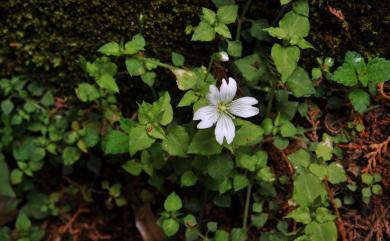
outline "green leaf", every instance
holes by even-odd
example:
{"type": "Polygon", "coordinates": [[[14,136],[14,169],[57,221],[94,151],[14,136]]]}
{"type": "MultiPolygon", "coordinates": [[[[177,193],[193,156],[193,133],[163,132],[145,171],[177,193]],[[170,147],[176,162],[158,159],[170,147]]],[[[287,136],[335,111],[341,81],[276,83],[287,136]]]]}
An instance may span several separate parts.
{"type": "Polygon", "coordinates": [[[233,177],[233,183],[234,191],[236,192],[248,186],[249,185],[249,181],[247,177],[243,174],[235,174],[233,177]]]}
{"type": "Polygon", "coordinates": [[[373,176],[367,173],[363,173],[365,174],[362,174],[361,178],[363,183],[369,185],[373,184],[374,179],[373,176]]]}
{"type": "Polygon", "coordinates": [[[328,179],[331,184],[339,184],[344,182],[347,180],[347,176],[345,171],[343,167],[339,164],[335,162],[333,162],[327,167],[328,179]]]}
{"type": "Polygon", "coordinates": [[[172,192],[166,199],[164,203],[164,206],[165,210],[172,212],[180,210],[182,208],[183,204],[180,197],[174,192],[172,192]]]}
{"type": "Polygon", "coordinates": [[[102,74],[96,81],[96,82],[101,88],[109,90],[113,92],[119,92],[119,89],[114,78],[111,75],[107,74],[102,74]]]}
{"type": "Polygon", "coordinates": [[[180,90],[187,90],[191,89],[196,85],[197,81],[197,75],[192,71],[182,69],[176,68],[178,69],[171,69],[172,73],[173,72],[176,77],[176,82],[180,90]]]}
{"type": "Polygon", "coordinates": [[[261,213],[259,214],[252,214],[251,217],[251,225],[257,228],[262,228],[265,224],[267,222],[268,218],[269,215],[265,213],[261,213]]]}
{"type": "Polygon", "coordinates": [[[207,168],[207,172],[213,179],[218,180],[225,180],[233,169],[233,162],[230,157],[226,156],[220,156],[217,156],[211,160],[208,164],[207,168]]]}
{"type": "Polygon", "coordinates": [[[6,162],[5,161],[4,155],[0,152],[0,198],[3,197],[8,197],[13,198],[16,196],[14,191],[10,183],[10,179],[9,170],[6,162]]]}
{"type": "Polygon", "coordinates": [[[318,158],[322,158],[325,161],[331,160],[333,152],[333,144],[331,138],[331,137],[324,133],[322,141],[318,144],[315,151],[316,155],[318,158]]]}
{"type": "Polygon", "coordinates": [[[122,165],[122,168],[126,171],[132,175],[136,176],[140,175],[143,169],[142,166],[142,164],[138,162],[134,159],[131,159],[122,165]]]}
{"type": "Polygon", "coordinates": [[[209,23],[202,21],[196,28],[192,36],[192,41],[210,41],[214,40],[215,36],[215,32],[216,33],[214,29],[209,23]]]}
{"type": "Polygon", "coordinates": [[[370,96],[366,91],[359,89],[355,89],[348,94],[348,98],[351,102],[354,108],[358,113],[363,114],[367,109],[370,103],[370,96]]]}
{"type": "Polygon", "coordinates": [[[214,239],[216,240],[214,241],[229,241],[229,233],[223,230],[217,230],[215,233],[214,239]]]}
{"type": "Polygon", "coordinates": [[[86,83],[83,83],[79,84],[75,91],[76,91],[76,94],[79,99],[84,102],[93,101],[99,98],[100,96],[100,95],[97,89],[93,85],[86,83]]]}
{"type": "Polygon", "coordinates": [[[156,101],[153,105],[153,110],[157,110],[159,112],[157,113],[162,113],[161,119],[159,121],[160,124],[164,126],[165,126],[172,122],[173,118],[173,111],[172,107],[170,103],[171,99],[168,91],[164,91],[158,101],[156,101]]]}
{"type": "Polygon", "coordinates": [[[173,156],[177,156],[186,157],[186,153],[188,148],[189,142],[189,136],[185,128],[177,125],[178,126],[169,127],[167,136],[165,140],[163,140],[162,145],[163,149],[173,156]]]}
{"type": "Polygon", "coordinates": [[[345,86],[354,86],[358,84],[358,81],[355,69],[354,68],[350,63],[345,63],[341,66],[333,73],[332,78],[334,81],[345,86]]]}
{"type": "Polygon", "coordinates": [[[328,172],[326,166],[320,164],[314,163],[312,163],[309,168],[309,169],[311,172],[322,180],[326,175],[327,177],[328,172]]]}
{"type": "Polygon", "coordinates": [[[314,48],[314,47],[311,43],[307,41],[303,38],[299,38],[297,44],[299,47],[299,48],[303,49],[314,48]]]}
{"type": "Polygon", "coordinates": [[[249,122],[245,121],[243,121],[241,127],[237,129],[236,135],[233,142],[235,147],[243,146],[247,146],[254,145],[260,142],[263,138],[263,134],[264,132],[262,128],[249,122]]]}
{"type": "Polygon", "coordinates": [[[214,134],[214,130],[210,129],[204,129],[202,130],[198,130],[194,136],[190,144],[188,151],[188,153],[193,154],[207,155],[208,156],[218,154],[222,151],[222,146],[217,143],[214,134]]]}
{"type": "Polygon", "coordinates": [[[235,61],[235,64],[245,79],[250,82],[254,82],[258,81],[265,72],[266,70],[266,65],[264,61],[262,60],[258,54],[254,54],[250,55],[235,61]]]}
{"type": "Polygon", "coordinates": [[[176,52],[172,52],[171,56],[171,60],[174,65],[178,67],[183,66],[185,62],[185,60],[184,56],[176,52]]]}
{"type": "Polygon", "coordinates": [[[130,155],[134,155],[137,151],[144,150],[150,147],[156,140],[148,135],[147,130],[146,132],[146,127],[142,125],[135,127],[131,130],[129,138],[130,138],[130,146],[129,151],[130,149],[130,155]]]}
{"type": "Polygon", "coordinates": [[[375,85],[376,84],[390,80],[390,60],[387,60],[383,58],[373,58],[368,61],[367,68],[365,73],[365,77],[368,81],[372,81],[375,85]]]}
{"type": "Polygon", "coordinates": [[[198,179],[196,175],[191,171],[187,171],[183,173],[181,177],[181,185],[185,187],[189,187],[195,185],[198,179]]]}
{"type": "Polygon", "coordinates": [[[119,44],[115,42],[110,42],[100,47],[97,51],[107,56],[111,56],[109,55],[116,56],[120,56],[122,54],[121,51],[119,44]]]}
{"type": "Polygon", "coordinates": [[[338,237],[337,233],[337,229],[335,223],[333,222],[329,222],[321,224],[318,223],[314,221],[306,226],[304,232],[305,230],[305,234],[309,236],[310,240],[321,241],[336,241],[338,237]]]}
{"type": "Polygon", "coordinates": [[[278,27],[268,27],[270,28],[265,28],[264,31],[268,32],[268,34],[279,39],[287,39],[288,35],[288,33],[285,29],[278,27]]]}
{"type": "Polygon", "coordinates": [[[118,154],[127,153],[129,150],[129,136],[126,134],[120,131],[115,130],[111,130],[104,138],[102,145],[103,145],[102,148],[105,154],[118,154]]]}
{"type": "Polygon", "coordinates": [[[137,58],[128,58],[125,63],[126,65],[127,70],[131,77],[132,76],[139,76],[145,73],[146,71],[143,61],[137,58]]]}
{"type": "Polygon", "coordinates": [[[298,61],[300,57],[300,49],[294,46],[286,47],[282,47],[282,46],[278,44],[274,44],[274,45],[271,50],[271,54],[272,58],[274,61],[276,68],[281,75],[283,77],[281,78],[282,82],[285,82],[289,78],[296,68],[297,66],[298,61]]]}
{"type": "Polygon", "coordinates": [[[308,1],[306,0],[298,0],[293,3],[293,8],[294,12],[300,15],[302,15],[308,17],[309,15],[309,8],[308,1]]]}
{"type": "Polygon", "coordinates": [[[199,98],[199,97],[194,91],[190,90],[186,92],[180,101],[178,105],[178,107],[183,107],[188,106],[196,102],[199,98]]]}
{"type": "Polygon", "coordinates": [[[233,228],[231,234],[231,241],[247,241],[247,234],[246,230],[245,230],[241,228],[233,228]]]}
{"type": "Polygon", "coordinates": [[[223,23],[226,24],[230,24],[235,22],[237,17],[238,11],[238,5],[227,5],[220,7],[217,11],[217,15],[218,21],[223,23]]]}
{"type": "Polygon", "coordinates": [[[146,72],[141,75],[141,77],[142,81],[147,85],[150,87],[154,86],[155,80],[157,76],[155,72],[146,72]]]}
{"type": "Polygon", "coordinates": [[[7,99],[1,102],[1,108],[3,112],[5,115],[9,115],[12,111],[14,109],[14,105],[12,101],[11,101],[10,98],[7,99]]]}
{"type": "Polygon", "coordinates": [[[146,44],[144,39],[142,35],[140,34],[138,34],[134,36],[131,41],[130,41],[125,44],[125,48],[124,53],[127,54],[132,55],[144,50],[145,44],[146,44]]]}
{"type": "Polygon", "coordinates": [[[20,211],[15,223],[15,227],[17,231],[22,232],[28,232],[28,231],[31,227],[31,222],[30,220],[24,211],[20,211]]]}
{"type": "Polygon", "coordinates": [[[291,218],[298,222],[305,224],[309,224],[311,221],[310,211],[308,207],[298,207],[298,208],[289,213],[286,217],[287,218],[291,218]]]}
{"type": "Polygon", "coordinates": [[[315,90],[312,82],[307,72],[302,68],[298,66],[294,71],[290,77],[286,80],[286,82],[288,89],[292,92],[295,97],[307,97],[312,95],[315,94],[315,90]]]}
{"type": "Polygon", "coordinates": [[[289,11],[279,22],[279,27],[287,31],[288,36],[291,37],[295,36],[302,37],[307,37],[309,33],[310,29],[310,25],[309,20],[306,16],[299,15],[294,12],[295,11],[289,11]]]}
{"type": "Polygon", "coordinates": [[[218,34],[224,37],[229,39],[233,37],[232,36],[229,29],[227,25],[223,23],[218,23],[216,27],[214,29],[218,34]]]}
{"type": "Polygon", "coordinates": [[[242,51],[242,46],[241,41],[237,40],[238,41],[227,41],[228,43],[228,48],[227,50],[230,56],[237,57],[241,57],[242,51]]]}
{"type": "Polygon", "coordinates": [[[44,106],[49,107],[54,105],[54,99],[53,95],[51,91],[47,91],[44,95],[41,100],[41,102],[44,106]]]}
{"type": "Polygon", "coordinates": [[[164,231],[165,234],[169,237],[170,237],[176,234],[179,230],[180,226],[179,222],[172,218],[170,218],[162,221],[162,227],[164,231]]]}
{"type": "Polygon", "coordinates": [[[80,151],[77,148],[73,147],[69,147],[69,146],[63,150],[62,157],[64,161],[64,165],[67,166],[73,165],[75,162],[79,160],[81,155],[80,151]]]}
{"type": "Polygon", "coordinates": [[[284,123],[280,128],[280,132],[282,137],[286,137],[286,138],[295,136],[297,132],[296,127],[290,122],[288,121],[284,123]]]}
{"type": "Polygon", "coordinates": [[[323,184],[318,177],[310,173],[302,173],[295,177],[294,183],[293,200],[299,205],[303,207],[310,207],[316,200],[316,199],[325,197],[327,194],[323,184]]]}
{"type": "Polygon", "coordinates": [[[290,0],[280,0],[281,5],[284,5],[289,3],[290,2],[292,1],[290,0]]]}
{"type": "Polygon", "coordinates": [[[299,149],[299,150],[289,155],[288,154],[288,158],[294,167],[296,169],[298,169],[300,167],[306,168],[309,166],[310,162],[310,155],[307,151],[303,149],[299,149]]]}
{"type": "Polygon", "coordinates": [[[215,24],[217,20],[217,16],[215,12],[207,8],[204,8],[203,6],[202,11],[202,15],[203,13],[202,17],[205,21],[211,25],[214,25],[215,24]]]}

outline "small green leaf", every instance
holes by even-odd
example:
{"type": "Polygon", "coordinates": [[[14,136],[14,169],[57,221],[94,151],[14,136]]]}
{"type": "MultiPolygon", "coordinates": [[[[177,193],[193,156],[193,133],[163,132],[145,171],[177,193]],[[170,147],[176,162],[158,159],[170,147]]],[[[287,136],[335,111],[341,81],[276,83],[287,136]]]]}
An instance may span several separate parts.
{"type": "Polygon", "coordinates": [[[188,151],[188,153],[192,154],[211,155],[219,154],[222,150],[222,146],[217,143],[214,135],[214,131],[211,129],[205,129],[203,130],[198,130],[194,136],[190,144],[188,151]]]}
{"type": "Polygon", "coordinates": [[[216,33],[214,29],[209,23],[205,22],[202,21],[196,28],[192,36],[192,41],[210,41],[214,40],[215,36],[215,32],[216,33]]]}
{"type": "Polygon", "coordinates": [[[371,81],[375,84],[376,84],[390,80],[390,60],[387,60],[383,58],[373,58],[368,61],[367,68],[365,74],[365,79],[367,79],[367,81],[371,81]]]}
{"type": "Polygon", "coordinates": [[[62,157],[64,161],[64,165],[67,166],[73,165],[75,162],[79,160],[81,155],[80,151],[77,148],[73,147],[69,147],[69,146],[63,150],[62,157]]]}
{"type": "Polygon", "coordinates": [[[170,218],[162,221],[162,227],[165,233],[168,237],[170,237],[176,234],[179,230],[180,226],[179,222],[172,218],[170,218]]]}
{"type": "Polygon", "coordinates": [[[171,69],[172,73],[173,72],[176,77],[176,82],[180,90],[187,90],[191,89],[196,85],[197,81],[197,75],[192,71],[176,68],[177,69],[171,69]]]}
{"type": "Polygon", "coordinates": [[[367,109],[369,105],[370,101],[370,96],[366,91],[359,89],[355,89],[348,94],[348,98],[351,102],[354,108],[358,113],[363,114],[367,109]]]}
{"type": "Polygon", "coordinates": [[[298,14],[293,11],[291,11],[284,15],[284,16],[279,22],[279,27],[287,31],[288,35],[290,38],[294,36],[303,37],[307,37],[310,30],[310,25],[308,17],[298,14]]]}
{"type": "Polygon", "coordinates": [[[293,9],[295,13],[308,17],[309,15],[309,8],[308,1],[306,0],[297,0],[299,1],[294,1],[293,5],[293,9]]]}
{"type": "Polygon", "coordinates": [[[267,222],[268,218],[269,215],[265,213],[261,213],[259,214],[252,214],[251,219],[251,225],[257,228],[262,228],[265,224],[267,222]]]}
{"type": "Polygon", "coordinates": [[[233,169],[233,162],[230,157],[226,156],[220,156],[222,155],[214,157],[212,162],[209,162],[208,166],[207,167],[207,172],[213,179],[218,180],[225,180],[230,173],[233,169]]]}
{"type": "Polygon", "coordinates": [[[116,56],[120,56],[122,54],[121,51],[119,44],[115,42],[110,42],[100,47],[97,51],[107,56],[111,56],[109,55],[116,56]]]}
{"type": "Polygon", "coordinates": [[[172,52],[171,59],[172,62],[175,66],[180,67],[184,65],[185,61],[185,60],[184,56],[176,52],[172,52]]]}
{"type": "Polygon", "coordinates": [[[187,171],[183,173],[181,177],[181,185],[185,187],[189,187],[195,185],[198,179],[196,175],[191,171],[187,171]]]}
{"type": "Polygon", "coordinates": [[[241,228],[233,228],[231,234],[231,241],[245,241],[249,240],[247,238],[247,234],[246,230],[245,230],[241,228]]]}
{"type": "Polygon", "coordinates": [[[142,81],[147,85],[150,87],[154,86],[155,80],[157,76],[155,72],[146,72],[141,75],[141,77],[142,81]]]}
{"type": "Polygon", "coordinates": [[[167,136],[165,140],[163,140],[162,145],[163,149],[173,156],[177,156],[186,157],[186,153],[188,148],[189,142],[189,137],[187,132],[185,128],[177,125],[169,128],[167,136]]]}
{"type": "Polygon", "coordinates": [[[320,164],[314,163],[312,163],[309,167],[310,172],[317,176],[318,177],[322,180],[326,175],[327,177],[328,172],[326,166],[320,164]]]}
{"type": "Polygon", "coordinates": [[[345,171],[343,167],[339,164],[335,162],[333,162],[327,167],[328,179],[331,184],[339,184],[344,182],[347,180],[347,176],[345,171]]]}
{"type": "Polygon", "coordinates": [[[302,167],[306,168],[309,166],[310,162],[310,155],[307,151],[303,149],[299,149],[299,150],[289,155],[288,154],[288,158],[296,170],[297,169],[300,167],[302,167]]]}
{"type": "Polygon", "coordinates": [[[180,197],[174,192],[172,192],[166,199],[164,203],[164,206],[165,210],[172,212],[177,211],[181,209],[183,205],[180,197]]]}
{"type": "Polygon", "coordinates": [[[44,95],[41,100],[41,102],[44,106],[49,107],[54,105],[54,99],[53,95],[51,91],[47,91],[44,95]]]}
{"type": "Polygon", "coordinates": [[[217,20],[217,16],[215,12],[207,8],[202,8],[202,15],[203,13],[202,17],[205,21],[211,25],[214,25],[215,24],[217,20]]]}
{"type": "Polygon", "coordinates": [[[194,91],[190,90],[186,92],[180,101],[178,105],[178,107],[183,107],[188,106],[196,102],[199,98],[199,97],[194,91]]]}
{"type": "Polygon", "coordinates": [[[373,184],[374,179],[373,176],[367,173],[363,173],[365,174],[362,174],[361,178],[363,183],[369,185],[373,184]]]}
{"type": "Polygon", "coordinates": [[[288,121],[286,122],[281,126],[280,131],[282,137],[286,137],[286,138],[295,136],[297,132],[296,127],[290,122],[288,121]]]}
{"type": "Polygon", "coordinates": [[[130,136],[129,135],[130,141],[130,147],[129,149],[132,156],[138,151],[146,149],[150,147],[156,140],[148,135],[147,130],[146,132],[146,127],[142,125],[141,125],[131,129],[130,136]]]}
{"type": "Polygon", "coordinates": [[[229,233],[223,230],[217,230],[215,233],[214,239],[216,240],[214,241],[229,241],[229,233]]]}
{"type": "Polygon", "coordinates": [[[111,75],[107,74],[102,74],[96,81],[96,82],[101,88],[109,90],[113,92],[119,92],[119,89],[114,78],[111,75]]]}
{"type": "Polygon", "coordinates": [[[274,44],[274,45],[271,50],[271,54],[272,58],[274,61],[276,68],[281,75],[283,77],[281,78],[282,82],[285,82],[291,76],[297,66],[298,61],[300,56],[300,49],[294,46],[286,47],[282,47],[282,46],[278,44],[274,44]]]}
{"type": "Polygon", "coordinates": [[[218,23],[216,27],[214,28],[215,32],[216,32],[220,35],[224,37],[229,39],[233,37],[232,36],[229,29],[227,25],[223,23],[218,23]]]}
{"type": "Polygon", "coordinates": [[[338,237],[337,233],[337,229],[335,224],[333,221],[321,224],[318,223],[314,221],[312,222],[306,226],[304,230],[306,235],[310,236],[310,240],[321,241],[336,241],[338,237]]]}
{"type": "Polygon", "coordinates": [[[266,30],[265,29],[269,27],[269,23],[267,19],[258,19],[260,20],[253,21],[250,29],[249,30],[250,33],[252,37],[258,40],[263,41],[270,41],[270,37],[266,30]]]}
{"type": "Polygon", "coordinates": [[[126,62],[125,62],[128,73],[132,76],[139,76],[145,73],[146,71],[143,61],[137,58],[130,58],[126,59],[126,62]]]}
{"type": "Polygon", "coordinates": [[[262,60],[258,54],[253,54],[251,55],[250,55],[235,61],[235,64],[245,79],[250,82],[254,82],[258,81],[265,72],[266,70],[266,63],[262,60]]]}
{"type": "Polygon", "coordinates": [[[291,75],[286,81],[287,86],[289,90],[291,90],[294,96],[297,97],[307,97],[312,95],[315,94],[315,90],[312,82],[307,72],[302,68],[298,66],[291,75]]]}
{"type": "Polygon", "coordinates": [[[123,169],[132,175],[136,176],[140,175],[143,169],[142,168],[142,164],[138,162],[134,159],[132,159],[123,164],[122,167],[123,169]]]}
{"type": "Polygon", "coordinates": [[[354,86],[358,84],[358,81],[355,69],[354,68],[350,63],[345,63],[341,66],[333,73],[332,78],[334,81],[345,86],[354,86]]]}
{"type": "Polygon", "coordinates": [[[6,162],[5,161],[4,155],[0,152],[0,197],[8,197],[13,198],[15,197],[15,193],[10,184],[10,179],[9,170],[6,162]]]}
{"type": "Polygon", "coordinates": [[[230,56],[237,57],[241,57],[242,51],[242,46],[241,41],[237,40],[238,41],[227,41],[228,43],[228,48],[227,50],[230,56]]]}
{"type": "Polygon", "coordinates": [[[14,105],[12,101],[11,101],[10,98],[7,99],[1,102],[1,108],[3,112],[5,115],[9,115],[12,111],[14,109],[14,105]]]}
{"type": "Polygon", "coordinates": [[[331,160],[333,153],[333,144],[331,138],[331,137],[326,134],[324,134],[322,140],[317,146],[315,151],[316,155],[318,158],[322,158],[325,161],[331,160]]]}
{"type": "Polygon", "coordinates": [[[20,211],[15,223],[15,227],[17,231],[22,232],[28,232],[28,231],[31,227],[31,222],[30,220],[24,211],[20,211]]]}
{"type": "Polygon", "coordinates": [[[127,153],[129,150],[129,138],[128,134],[126,134],[120,131],[115,130],[111,130],[104,138],[102,145],[102,148],[105,154],[118,154],[127,153]]]}
{"type": "Polygon", "coordinates": [[[82,83],[80,84],[79,84],[75,91],[76,91],[76,94],[79,99],[84,102],[93,101],[99,98],[100,96],[99,92],[98,91],[95,87],[96,86],[86,83],[82,83]]]}
{"type": "Polygon", "coordinates": [[[223,23],[226,24],[230,24],[235,22],[237,17],[238,11],[238,5],[227,5],[220,7],[217,11],[217,15],[218,21],[223,23]]]}
{"type": "Polygon", "coordinates": [[[290,2],[292,1],[290,0],[280,0],[281,5],[284,5],[289,3],[290,2]]]}
{"type": "Polygon", "coordinates": [[[144,39],[142,35],[140,34],[138,34],[134,36],[131,41],[130,41],[125,44],[125,48],[124,53],[127,54],[132,55],[144,50],[145,44],[146,44],[144,39]]]}
{"type": "Polygon", "coordinates": [[[243,121],[241,126],[237,129],[236,135],[233,142],[235,147],[243,146],[247,146],[254,145],[260,142],[263,138],[263,134],[264,132],[262,128],[257,125],[252,124],[251,122],[243,121]]]}
{"type": "Polygon", "coordinates": [[[235,174],[233,177],[233,183],[234,191],[236,192],[248,186],[249,184],[249,180],[245,175],[241,174],[235,174]]]}
{"type": "Polygon", "coordinates": [[[286,217],[287,218],[291,218],[298,222],[305,224],[309,224],[311,221],[310,211],[308,207],[298,207],[298,208],[289,213],[286,217]]]}
{"type": "Polygon", "coordinates": [[[295,177],[294,183],[293,200],[299,205],[303,207],[310,207],[314,202],[318,198],[326,197],[327,193],[323,184],[318,177],[310,173],[302,173],[295,177]]]}

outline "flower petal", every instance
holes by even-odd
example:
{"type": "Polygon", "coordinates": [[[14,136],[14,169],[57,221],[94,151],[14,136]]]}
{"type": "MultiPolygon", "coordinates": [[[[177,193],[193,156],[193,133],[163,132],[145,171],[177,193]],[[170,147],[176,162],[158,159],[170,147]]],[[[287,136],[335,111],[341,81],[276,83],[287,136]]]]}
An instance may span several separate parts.
{"type": "Polygon", "coordinates": [[[222,145],[224,137],[225,137],[228,144],[232,143],[233,140],[235,136],[235,128],[234,124],[232,120],[228,115],[224,114],[223,114],[219,116],[215,130],[215,134],[217,142],[222,145]]]}
{"type": "Polygon", "coordinates": [[[258,102],[255,98],[251,97],[242,97],[231,102],[231,103],[228,107],[228,111],[232,114],[241,117],[246,118],[254,116],[258,114],[259,113],[259,109],[255,107],[251,106],[257,104],[258,102]]]}
{"type": "Polygon", "coordinates": [[[237,84],[235,80],[233,78],[229,77],[229,83],[227,84],[225,79],[222,79],[222,84],[220,88],[220,98],[223,102],[228,103],[233,100],[237,90],[237,84]]]}
{"type": "Polygon", "coordinates": [[[220,98],[220,93],[218,89],[215,85],[210,85],[209,88],[209,92],[206,97],[210,104],[217,106],[219,102],[220,98]]]}
{"type": "Polygon", "coordinates": [[[198,123],[197,128],[202,129],[208,128],[212,126],[215,122],[217,122],[219,115],[216,107],[214,106],[204,106],[206,107],[202,107],[195,112],[194,115],[193,120],[200,120],[202,121],[198,123]]]}

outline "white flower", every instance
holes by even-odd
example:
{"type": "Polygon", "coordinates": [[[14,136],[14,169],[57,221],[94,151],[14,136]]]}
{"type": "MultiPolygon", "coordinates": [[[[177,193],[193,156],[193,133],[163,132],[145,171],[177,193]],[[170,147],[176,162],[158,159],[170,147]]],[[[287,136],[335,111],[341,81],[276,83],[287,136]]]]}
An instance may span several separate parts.
{"type": "Polygon", "coordinates": [[[236,82],[233,78],[229,78],[229,83],[227,84],[225,79],[222,79],[222,84],[219,91],[215,85],[210,85],[208,94],[206,97],[210,105],[198,109],[194,114],[193,120],[201,120],[197,126],[200,129],[210,128],[216,122],[215,134],[217,142],[222,144],[225,137],[228,144],[232,143],[235,136],[235,127],[232,119],[236,116],[246,118],[254,116],[259,113],[259,109],[252,106],[259,102],[253,97],[243,97],[232,101],[237,91],[237,86],[236,82]]]}
{"type": "Polygon", "coordinates": [[[219,51],[219,57],[221,58],[219,58],[221,62],[225,62],[229,61],[229,56],[225,51],[221,51],[220,53],[219,51]]]}

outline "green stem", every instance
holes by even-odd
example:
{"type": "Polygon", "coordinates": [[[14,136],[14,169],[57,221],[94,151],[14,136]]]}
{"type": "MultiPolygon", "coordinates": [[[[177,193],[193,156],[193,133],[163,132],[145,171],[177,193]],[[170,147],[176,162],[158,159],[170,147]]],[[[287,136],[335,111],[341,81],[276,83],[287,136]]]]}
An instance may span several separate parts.
{"type": "Polygon", "coordinates": [[[243,222],[243,228],[246,232],[248,230],[248,226],[247,224],[248,220],[249,208],[251,193],[252,186],[250,182],[247,188],[245,203],[244,209],[243,222]]]}
{"type": "Polygon", "coordinates": [[[270,90],[270,95],[266,111],[266,118],[268,118],[270,116],[273,104],[274,96],[275,96],[275,92],[277,84],[278,81],[275,78],[273,81],[272,79],[271,92],[270,90]]]}
{"type": "Polygon", "coordinates": [[[158,66],[169,69],[175,69],[178,68],[174,66],[169,64],[163,63],[157,60],[149,58],[138,56],[137,57],[137,58],[144,61],[145,62],[147,62],[155,65],[158,66]]]}
{"type": "Polygon", "coordinates": [[[235,40],[239,40],[240,38],[241,31],[242,27],[242,24],[244,21],[247,10],[248,11],[250,4],[251,6],[252,0],[248,0],[245,5],[242,13],[238,20],[237,28],[236,33],[235,40]]]}
{"type": "Polygon", "coordinates": [[[210,73],[212,66],[214,62],[214,58],[212,57],[211,57],[208,65],[207,72],[204,79],[204,83],[206,81],[209,73],[210,73]]]}

